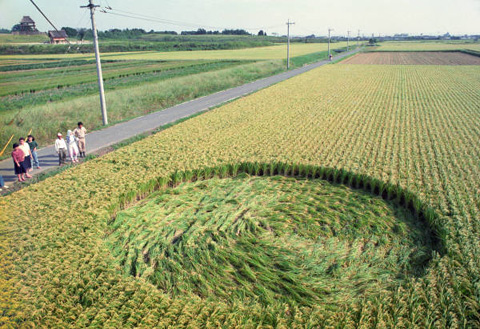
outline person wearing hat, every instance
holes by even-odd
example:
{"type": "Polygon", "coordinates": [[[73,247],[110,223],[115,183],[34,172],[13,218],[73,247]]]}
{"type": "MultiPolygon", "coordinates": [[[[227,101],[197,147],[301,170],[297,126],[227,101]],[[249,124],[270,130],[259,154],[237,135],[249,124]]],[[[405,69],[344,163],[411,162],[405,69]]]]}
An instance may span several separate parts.
{"type": "Polygon", "coordinates": [[[85,139],[86,133],[87,131],[82,122],[78,122],[78,126],[73,132],[76,138],[77,136],[78,140],[78,146],[80,154],[80,157],[85,157],[86,147],[85,139]]]}
{"type": "Polygon", "coordinates": [[[59,157],[59,166],[61,166],[63,164],[65,164],[67,155],[67,146],[64,139],[63,138],[61,133],[58,133],[57,135],[57,139],[55,143],[55,149],[59,157]]]}

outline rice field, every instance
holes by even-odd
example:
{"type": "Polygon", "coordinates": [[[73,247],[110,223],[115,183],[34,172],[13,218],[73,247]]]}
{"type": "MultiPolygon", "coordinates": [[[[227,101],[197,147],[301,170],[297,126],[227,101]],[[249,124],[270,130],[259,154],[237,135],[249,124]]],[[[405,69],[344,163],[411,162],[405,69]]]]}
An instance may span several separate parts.
{"type": "Polygon", "coordinates": [[[448,51],[465,50],[480,51],[480,42],[464,41],[401,41],[382,42],[379,47],[376,47],[375,51],[448,51]]]}
{"type": "MultiPolygon", "coordinates": [[[[102,60],[199,60],[273,60],[286,58],[286,44],[281,44],[272,46],[241,49],[225,50],[176,51],[166,52],[145,51],[139,52],[112,53],[106,53],[102,54],[102,60]]],[[[3,61],[20,59],[27,60],[63,59],[71,60],[92,60],[95,58],[93,53],[85,54],[76,53],[78,54],[60,54],[38,55],[0,55],[0,65],[3,61]]],[[[291,43],[291,57],[294,57],[327,50],[328,45],[325,43],[291,43]]],[[[346,42],[332,43],[332,49],[338,49],[345,48],[347,44],[346,42]]]]}
{"type": "Polygon", "coordinates": [[[343,61],[342,64],[382,65],[480,65],[480,57],[460,52],[425,52],[374,52],[360,53],[343,61]]]}
{"type": "MultiPolygon", "coordinates": [[[[209,94],[284,71],[285,45],[269,47],[235,50],[161,53],[157,52],[102,53],[103,71],[110,123],[115,123],[209,94]],[[243,58],[264,58],[258,61],[250,60],[224,59],[231,57],[239,57],[234,54],[242,54],[243,58]],[[223,59],[190,59],[205,56],[211,58],[223,59]],[[175,56],[182,59],[172,60],[175,56]],[[265,58],[282,58],[270,60],[265,58]],[[160,59],[164,54],[166,59],[160,59]]],[[[20,137],[32,130],[41,146],[46,145],[54,140],[56,132],[64,130],[73,123],[81,120],[87,124],[91,131],[99,127],[98,113],[90,110],[98,107],[98,88],[93,54],[70,54],[68,55],[28,55],[0,56],[0,132],[0,141],[7,142],[12,135],[20,137]]],[[[292,44],[292,67],[299,66],[328,57],[325,51],[315,52],[326,48],[326,44],[292,44]]],[[[343,43],[334,44],[333,49],[344,46],[343,43]]]]}
{"type": "MultiPolygon", "coordinates": [[[[63,62],[55,61],[52,63],[43,63],[44,66],[54,66],[45,68],[37,68],[38,64],[31,69],[27,65],[27,69],[4,71],[0,77],[0,96],[12,95],[16,95],[24,93],[35,93],[43,90],[55,88],[59,89],[97,81],[96,68],[95,63],[88,62],[69,65],[73,63],[66,62],[67,66],[63,66],[63,62]]],[[[200,60],[196,61],[113,61],[107,62],[102,65],[104,80],[109,80],[123,78],[136,75],[145,75],[149,73],[156,73],[174,70],[180,70],[194,66],[199,66],[219,63],[219,61],[211,61],[200,60]]],[[[242,62],[222,61],[231,66],[242,62]]],[[[17,60],[17,64],[8,67],[14,67],[20,65],[17,60]]]]}
{"type": "Polygon", "coordinates": [[[477,146],[480,135],[480,66],[328,65],[245,97],[3,198],[0,202],[0,241],[2,324],[43,327],[201,327],[284,328],[289,327],[326,328],[479,328],[480,233],[480,153],[477,146]],[[439,241],[440,247],[430,245],[429,236],[439,241]],[[18,207],[18,200],[28,200],[28,207],[18,207]],[[421,225],[426,225],[433,233],[427,236],[421,225]]]}

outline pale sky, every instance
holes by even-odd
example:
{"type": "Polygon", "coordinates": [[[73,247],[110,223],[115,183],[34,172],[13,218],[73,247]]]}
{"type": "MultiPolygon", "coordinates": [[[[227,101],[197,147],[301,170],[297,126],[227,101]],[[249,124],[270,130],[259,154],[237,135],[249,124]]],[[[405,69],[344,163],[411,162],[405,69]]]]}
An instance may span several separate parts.
{"type": "MultiPolygon", "coordinates": [[[[420,34],[443,34],[447,32],[453,35],[480,34],[480,0],[313,0],[155,0],[94,0],[94,4],[113,7],[112,13],[131,15],[131,13],[152,17],[157,20],[168,20],[178,22],[184,25],[173,25],[160,22],[116,16],[97,12],[96,17],[98,30],[104,30],[114,28],[131,28],[138,27],[147,30],[196,30],[199,26],[207,29],[244,28],[256,33],[260,29],[265,29],[270,35],[274,32],[285,35],[287,18],[296,23],[291,30],[292,35],[326,35],[329,27],[334,29],[333,35],[345,35],[349,29],[355,36],[360,28],[362,34],[369,36],[373,33],[384,35],[399,33],[420,34]]],[[[78,28],[90,27],[89,16],[86,9],[81,9],[80,5],[86,5],[89,0],[34,0],[57,27],[68,26],[78,28]]],[[[51,29],[46,21],[29,0],[0,0],[0,27],[9,28],[18,23],[23,16],[31,16],[37,24],[38,30],[45,31],[51,29]]]]}

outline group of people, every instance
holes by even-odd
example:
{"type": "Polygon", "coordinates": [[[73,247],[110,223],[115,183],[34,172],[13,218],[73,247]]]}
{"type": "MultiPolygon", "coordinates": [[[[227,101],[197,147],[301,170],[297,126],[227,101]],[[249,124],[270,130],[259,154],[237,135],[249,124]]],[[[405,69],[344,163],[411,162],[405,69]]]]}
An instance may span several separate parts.
{"type": "MultiPolygon", "coordinates": [[[[14,163],[14,171],[18,178],[18,181],[22,182],[32,177],[29,173],[33,170],[33,167],[41,169],[37,153],[38,144],[37,143],[32,135],[28,135],[27,140],[23,137],[19,139],[19,143],[13,143],[13,151],[11,155],[14,163]]],[[[86,135],[86,128],[84,127],[82,122],[78,122],[78,127],[72,131],[68,129],[66,141],[60,132],[57,135],[57,139],[55,143],[55,150],[58,155],[59,161],[59,165],[65,164],[68,152],[72,162],[73,163],[79,162],[78,157],[85,157],[86,149],[85,137],[86,135]]],[[[8,188],[4,183],[3,179],[0,175],[0,191],[4,188],[8,188]]]]}
{"type": "Polygon", "coordinates": [[[41,169],[40,164],[38,159],[37,150],[38,145],[35,139],[32,135],[28,135],[27,141],[22,136],[19,140],[19,143],[13,143],[13,149],[12,156],[14,164],[14,170],[20,182],[24,181],[28,178],[33,177],[29,174],[33,169],[34,165],[37,169],[41,169]]]}
{"type": "Polygon", "coordinates": [[[86,135],[86,128],[84,127],[82,122],[78,122],[78,126],[73,131],[68,129],[67,134],[67,138],[63,140],[63,135],[60,133],[57,134],[57,139],[55,142],[55,150],[58,155],[59,159],[59,165],[65,164],[68,153],[73,164],[79,162],[78,157],[85,157],[86,147],[85,137],[86,135]]]}

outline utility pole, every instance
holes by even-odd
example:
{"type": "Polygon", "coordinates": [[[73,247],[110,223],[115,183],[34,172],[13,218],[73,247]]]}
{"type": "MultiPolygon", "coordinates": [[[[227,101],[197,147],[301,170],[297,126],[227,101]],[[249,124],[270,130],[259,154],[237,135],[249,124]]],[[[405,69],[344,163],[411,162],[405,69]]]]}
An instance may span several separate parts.
{"type": "Polygon", "coordinates": [[[108,125],[107,111],[104,92],[103,77],[99,50],[98,39],[97,31],[94,16],[95,8],[100,6],[93,4],[93,0],[89,0],[89,4],[87,6],[83,6],[80,8],[89,8],[90,10],[92,26],[92,30],[94,42],[94,45],[96,61],[98,80],[100,96],[100,101],[101,109],[102,113],[103,125],[108,125]]]}
{"type": "Polygon", "coordinates": [[[360,32],[360,28],[358,31],[357,40],[357,49],[359,46],[360,32]]]}
{"type": "Polygon", "coordinates": [[[331,31],[333,31],[333,29],[329,28],[328,31],[328,56],[330,61],[331,59],[330,43],[331,41],[331,31]]]}
{"type": "Polygon", "coordinates": [[[288,18],[287,25],[287,70],[289,69],[290,65],[290,25],[294,25],[295,24],[294,22],[290,22],[288,18]]]}
{"type": "Polygon", "coordinates": [[[349,50],[349,44],[350,32],[352,31],[347,31],[347,53],[349,50]]]}

